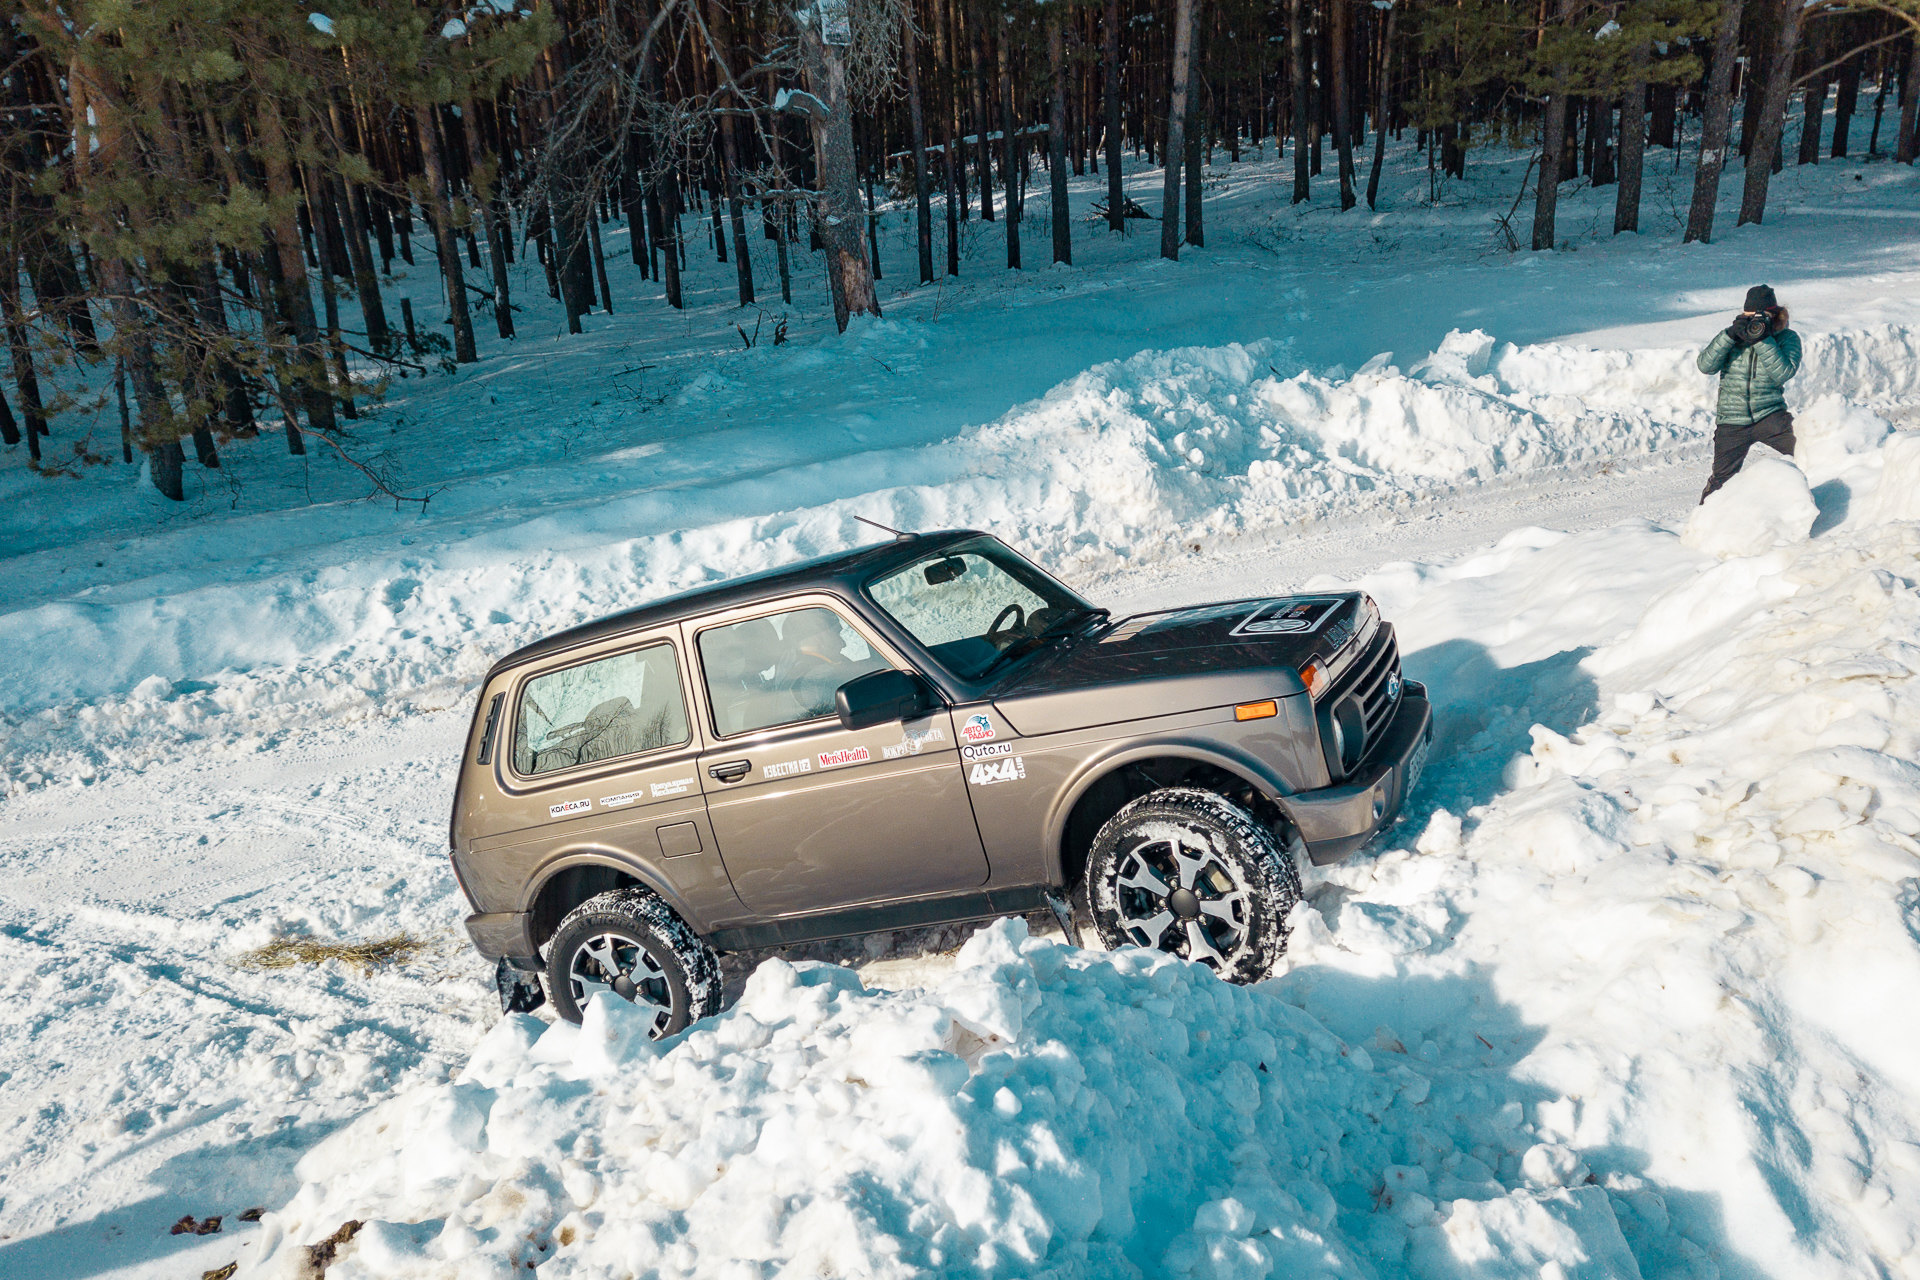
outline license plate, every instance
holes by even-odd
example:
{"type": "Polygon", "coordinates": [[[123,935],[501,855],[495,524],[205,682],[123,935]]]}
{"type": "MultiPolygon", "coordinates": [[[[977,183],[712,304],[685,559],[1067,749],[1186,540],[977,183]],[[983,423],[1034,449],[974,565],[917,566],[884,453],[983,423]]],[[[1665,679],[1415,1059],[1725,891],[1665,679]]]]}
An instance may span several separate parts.
{"type": "Polygon", "coordinates": [[[1424,735],[1405,765],[1405,778],[1402,794],[1403,799],[1412,793],[1418,782],[1429,755],[1431,743],[1431,735],[1424,735]]]}

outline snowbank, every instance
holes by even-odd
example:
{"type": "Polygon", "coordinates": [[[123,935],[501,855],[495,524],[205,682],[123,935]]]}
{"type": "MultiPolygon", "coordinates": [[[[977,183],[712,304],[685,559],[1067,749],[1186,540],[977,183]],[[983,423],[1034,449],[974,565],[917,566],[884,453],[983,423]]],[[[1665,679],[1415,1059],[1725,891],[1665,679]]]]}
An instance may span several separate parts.
{"type": "Polygon", "coordinates": [[[771,1267],[795,1275],[941,1276],[1048,1275],[1366,1276],[1370,1258],[1410,1253],[1419,1276],[1534,1275],[1556,1263],[1567,1278],[1633,1275],[1635,1267],[1608,1198],[1569,1152],[1530,1142],[1519,1088],[1488,1106],[1486,1081],[1389,1051],[1347,1044],[1282,999],[1218,982],[1204,968],[1139,950],[1102,956],[1030,939],[1016,921],[977,933],[946,980],[924,994],[871,993],[842,968],[765,963],[734,1009],[665,1045],[649,1044],[628,1005],[600,1000],[581,1029],[508,1017],[485,1040],[460,1080],[396,1098],[316,1148],[298,1166],[306,1189],[267,1222],[254,1274],[298,1276],[309,1246],[353,1219],[364,1223],[328,1269],[329,1277],[508,1274],[534,1266],[549,1275],[712,1275],[771,1267]],[[1484,1248],[1510,1264],[1491,1272],[1473,1260],[1484,1248]]]}
{"type": "MultiPolygon", "coordinates": [[[[1697,443],[1708,426],[1706,387],[1685,350],[1591,351],[1556,345],[1514,347],[1477,332],[1452,334],[1433,355],[1402,372],[1383,355],[1356,373],[1288,371],[1285,342],[1155,351],[1094,367],[993,423],[936,446],[877,452],[694,490],[644,489],[505,529],[320,570],[183,581],[173,595],[59,601],[0,616],[0,758],[15,789],[138,766],[205,739],[241,748],[293,727],[455,705],[494,657],[543,633],[690,586],[857,544],[869,534],[853,513],[905,528],[989,527],[1071,578],[1191,544],[1335,518],[1380,503],[1561,469],[1606,466],[1697,443]]],[[[1850,376],[1890,403],[1912,397],[1920,337],[1910,327],[1821,336],[1796,395],[1815,396],[1804,416],[1856,412],[1832,392],[1850,376]]]]}

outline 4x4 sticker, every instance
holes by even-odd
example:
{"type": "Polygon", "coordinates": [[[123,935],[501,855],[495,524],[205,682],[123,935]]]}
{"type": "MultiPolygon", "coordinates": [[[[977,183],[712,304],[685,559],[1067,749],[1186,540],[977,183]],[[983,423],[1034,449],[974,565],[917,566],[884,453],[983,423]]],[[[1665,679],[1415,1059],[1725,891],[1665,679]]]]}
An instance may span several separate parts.
{"type": "Polygon", "coordinates": [[[589,799],[577,799],[550,805],[549,810],[549,818],[557,818],[587,811],[591,809],[593,802],[589,799]]]}
{"type": "Polygon", "coordinates": [[[962,757],[969,761],[987,758],[1006,756],[1012,753],[1015,745],[1009,741],[982,745],[966,745],[961,748],[962,757]]]}
{"type": "Polygon", "coordinates": [[[1261,606],[1234,628],[1230,634],[1236,636],[1247,635],[1251,636],[1307,633],[1316,630],[1341,603],[1340,598],[1305,598],[1272,601],[1261,606]]]}
{"type": "Polygon", "coordinates": [[[968,776],[969,783],[976,786],[987,785],[1024,779],[1025,774],[1023,757],[1016,756],[996,762],[981,762],[973,764],[968,776]]]}
{"type": "Polygon", "coordinates": [[[970,744],[992,740],[996,735],[992,722],[986,714],[974,714],[965,721],[961,730],[962,735],[970,744]]]}
{"type": "Polygon", "coordinates": [[[812,769],[812,760],[808,758],[765,765],[762,770],[763,777],[769,779],[788,777],[809,773],[812,769]]]}
{"type": "Polygon", "coordinates": [[[821,768],[829,768],[852,764],[867,762],[870,758],[870,752],[865,746],[832,750],[819,753],[817,759],[821,768]]]}

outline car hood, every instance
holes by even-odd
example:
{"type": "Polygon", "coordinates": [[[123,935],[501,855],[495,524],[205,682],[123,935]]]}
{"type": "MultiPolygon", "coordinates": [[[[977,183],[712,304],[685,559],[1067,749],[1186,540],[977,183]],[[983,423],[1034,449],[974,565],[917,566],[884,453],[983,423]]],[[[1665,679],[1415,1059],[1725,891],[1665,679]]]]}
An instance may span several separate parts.
{"type": "Polygon", "coordinates": [[[1359,592],[1329,592],[1242,600],[1129,616],[1067,641],[1016,670],[990,697],[1015,731],[1025,735],[1058,732],[1139,718],[1304,694],[1298,668],[1316,658],[1329,663],[1355,639],[1356,628],[1374,626],[1359,592]]]}

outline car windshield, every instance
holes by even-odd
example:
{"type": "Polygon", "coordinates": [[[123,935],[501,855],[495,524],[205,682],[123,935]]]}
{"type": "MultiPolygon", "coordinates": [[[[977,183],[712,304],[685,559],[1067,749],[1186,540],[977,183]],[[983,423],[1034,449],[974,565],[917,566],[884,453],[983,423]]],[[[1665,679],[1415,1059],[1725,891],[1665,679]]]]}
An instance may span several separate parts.
{"type": "Polygon", "coordinates": [[[930,555],[868,584],[871,598],[954,674],[971,680],[1040,647],[1041,640],[1076,621],[1100,613],[1064,586],[996,542],[982,541],[930,555]]]}

